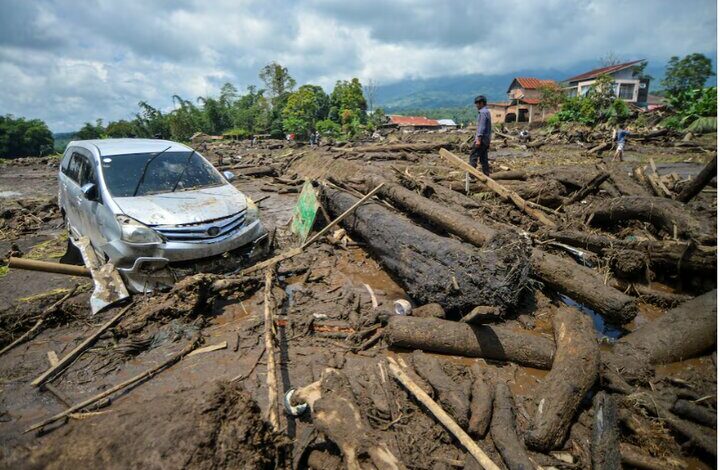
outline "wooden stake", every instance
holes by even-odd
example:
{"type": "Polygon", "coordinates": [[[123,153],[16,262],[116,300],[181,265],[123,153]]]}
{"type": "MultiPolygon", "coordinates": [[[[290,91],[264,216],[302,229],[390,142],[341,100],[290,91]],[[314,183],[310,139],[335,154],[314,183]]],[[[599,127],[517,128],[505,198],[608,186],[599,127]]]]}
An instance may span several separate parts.
{"type": "Polygon", "coordinates": [[[388,368],[402,385],[426,407],[460,442],[484,469],[491,470],[500,470],[498,466],[492,461],[472,439],[457,423],[404,372],[393,358],[388,357],[388,368]]]}
{"type": "Polygon", "coordinates": [[[277,380],[274,347],[274,336],[273,331],[274,327],[273,320],[274,299],[272,298],[273,268],[268,268],[265,275],[264,304],[264,318],[265,322],[264,329],[265,348],[268,357],[267,362],[268,409],[268,415],[269,421],[275,431],[279,431],[278,402],[277,380]]]}
{"type": "Polygon", "coordinates": [[[59,263],[42,261],[22,258],[10,257],[8,263],[9,267],[15,269],[20,269],[70,275],[75,276],[92,277],[90,270],[84,266],[79,266],[59,263]]]}
{"type": "Polygon", "coordinates": [[[32,385],[37,386],[41,385],[48,380],[65,369],[69,364],[97,340],[97,338],[109,328],[118,322],[123,315],[128,312],[133,304],[131,303],[123,309],[95,332],[69,353],[62,358],[57,365],[49,369],[33,381],[32,385]]]}
{"type": "Polygon", "coordinates": [[[61,419],[86,407],[135,383],[150,377],[178,361],[193,350],[197,346],[198,338],[195,338],[187,347],[161,364],[96,395],[85,400],[69,408],[68,409],[32,426],[22,433],[27,433],[36,430],[61,419]]]}
{"type": "Polygon", "coordinates": [[[540,211],[533,208],[521,197],[513,191],[503,186],[471,166],[459,157],[445,149],[440,149],[440,156],[461,169],[470,173],[504,199],[512,201],[519,209],[548,227],[556,227],[555,223],[547,217],[540,211]]]}

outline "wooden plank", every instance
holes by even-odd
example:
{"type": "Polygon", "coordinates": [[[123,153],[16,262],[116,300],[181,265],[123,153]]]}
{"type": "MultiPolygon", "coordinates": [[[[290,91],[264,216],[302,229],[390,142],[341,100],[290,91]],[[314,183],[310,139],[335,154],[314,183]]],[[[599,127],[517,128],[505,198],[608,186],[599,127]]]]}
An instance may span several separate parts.
{"type": "Polygon", "coordinates": [[[440,156],[446,159],[452,164],[476,177],[479,181],[483,183],[504,199],[512,201],[519,209],[548,227],[556,228],[556,223],[550,219],[542,212],[532,207],[521,197],[513,191],[501,185],[481,172],[471,166],[462,159],[445,149],[440,149],[440,156]]]}

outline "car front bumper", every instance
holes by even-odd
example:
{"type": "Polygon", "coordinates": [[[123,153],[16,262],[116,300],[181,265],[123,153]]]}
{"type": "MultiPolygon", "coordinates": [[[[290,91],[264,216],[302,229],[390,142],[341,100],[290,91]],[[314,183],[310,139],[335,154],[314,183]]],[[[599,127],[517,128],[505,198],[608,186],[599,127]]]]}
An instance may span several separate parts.
{"type": "Polygon", "coordinates": [[[193,241],[168,241],[164,243],[150,244],[130,244],[121,240],[116,240],[105,245],[102,249],[126,280],[130,289],[137,292],[141,292],[152,288],[158,285],[171,285],[174,281],[166,268],[173,263],[196,260],[208,258],[245,247],[249,248],[249,255],[251,259],[257,256],[257,252],[264,250],[268,236],[267,232],[260,221],[257,220],[215,240],[193,241]]]}

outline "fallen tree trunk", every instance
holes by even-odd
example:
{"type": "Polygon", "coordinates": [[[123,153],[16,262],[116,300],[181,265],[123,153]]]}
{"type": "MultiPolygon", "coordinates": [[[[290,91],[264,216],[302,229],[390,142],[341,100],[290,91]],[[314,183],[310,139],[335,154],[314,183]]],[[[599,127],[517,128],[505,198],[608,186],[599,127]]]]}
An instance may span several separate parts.
{"type": "Polygon", "coordinates": [[[513,406],[514,401],[509,387],[504,383],[497,383],[495,387],[495,397],[493,409],[493,416],[491,426],[491,434],[493,442],[501,455],[507,467],[513,470],[534,470],[535,468],[528,456],[527,452],[517,434],[515,426],[515,414],[513,406]]]}
{"type": "Polygon", "coordinates": [[[645,324],[616,342],[606,361],[611,368],[630,380],[641,380],[649,376],[651,365],[670,363],[698,356],[716,345],[717,317],[716,290],[712,290],[667,312],[656,320],[645,324]]]}
{"type": "Polygon", "coordinates": [[[573,418],[582,399],[596,381],[599,367],[599,350],[591,317],[573,308],[563,307],[556,312],[552,320],[556,346],[556,351],[551,370],[542,382],[536,394],[538,407],[530,428],[526,434],[525,441],[530,447],[544,451],[560,447],[563,443],[573,418]]]}
{"type": "Polygon", "coordinates": [[[550,208],[556,208],[564,203],[566,191],[565,186],[557,180],[553,179],[534,179],[526,181],[506,181],[502,184],[507,188],[515,192],[526,201],[530,201],[550,208]]]}
{"type": "MultiPolygon", "coordinates": [[[[473,246],[445,237],[441,237],[391,212],[378,204],[368,203],[361,206],[342,223],[346,230],[363,238],[387,269],[394,274],[414,301],[419,304],[438,303],[448,312],[464,312],[478,305],[491,305],[506,309],[516,304],[520,293],[527,281],[529,250],[527,245],[519,241],[517,235],[507,232],[498,233],[486,244],[488,249],[479,251],[473,246]]],[[[353,205],[358,199],[345,192],[327,188],[325,194],[327,210],[335,216],[353,205]]]]}
{"type": "Polygon", "coordinates": [[[675,461],[670,462],[664,459],[653,457],[645,453],[637,447],[626,443],[620,443],[620,450],[622,463],[630,467],[645,470],[676,470],[684,466],[684,462],[673,460],[675,461]]]}
{"type": "Polygon", "coordinates": [[[711,427],[716,427],[717,423],[717,414],[709,408],[684,399],[678,399],[674,404],[671,410],[676,415],[686,418],[703,425],[711,427]]]}
{"type": "Polygon", "coordinates": [[[523,170],[511,170],[509,171],[504,171],[492,173],[490,176],[493,180],[528,180],[528,173],[523,170]]]}
{"type": "Polygon", "coordinates": [[[256,177],[263,176],[277,176],[277,171],[274,167],[270,166],[258,166],[254,167],[238,169],[237,172],[239,176],[252,176],[256,177]]]}
{"type": "Polygon", "coordinates": [[[677,197],[678,201],[685,203],[689,202],[693,198],[702,191],[702,190],[717,174],[717,156],[715,156],[700,172],[690,183],[686,185],[677,197]]]}
{"type": "Polygon", "coordinates": [[[395,205],[408,212],[421,215],[428,221],[452,233],[477,246],[482,246],[496,234],[495,230],[482,224],[467,216],[448,209],[444,206],[405,188],[399,184],[386,182],[378,178],[367,178],[368,190],[384,182],[383,188],[379,191],[381,195],[391,200],[395,205]]]}
{"type": "Polygon", "coordinates": [[[591,269],[572,262],[567,261],[557,256],[535,249],[531,258],[533,275],[541,279],[545,284],[576,301],[594,310],[605,317],[610,323],[622,325],[632,320],[637,313],[635,299],[611,287],[604,284],[601,277],[591,269]]]}
{"type": "Polygon", "coordinates": [[[432,318],[418,318],[403,316],[392,316],[385,331],[388,344],[394,346],[468,357],[480,357],[492,360],[513,362],[522,365],[544,369],[550,369],[556,348],[553,342],[545,337],[522,330],[516,330],[503,326],[475,325],[432,318]]]}
{"type": "Polygon", "coordinates": [[[468,425],[468,421],[470,390],[469,383],[459,384],[452,380],[443,370],[438,358],[424,353],[417,349],[412,356],[412,361],[415,371],[432,386],[436,393],[437,400],[440,404],[464,430],[468,425]]]}
{"type": "Polygon", "coordinates": [[[487,432],[491,421],[494,398],[494,388],[487,383],[478,365],[474,364],[471,369],[474,378],[471,391],[470,416],[468,431],[471,435],[481,438],[483,438],[487,432]]]}
{"type": "Polygon", "coordinates": [[[593,431],[591,445],[591,452],[592,468],[595,470],[616,470],[621,468],[621,457],[619,443],[618,414],[617,405],[613,397],[604,392],[599,392],[594,399],[594,410],[593,431]]]}
{"type": "Polygon", "coordinates": [[[611,175],[612,182],[621,194],[627,196],[648,196],[650,193],[645,187],[633,180],[631,176],[629,176],[626,170],[621,165],[623,164],[608,164],[608,170],[611,175]]]}
{"type": "Polygon", "coordinates": [[[714,243],[716,236],[711,228],[690,214],[687,209],[682,203],[665,198],[649,197],[621,197],[599,203],[591,208],[592,219],[591,223],[596,226],[615,226],[622,222],[630,220],[636,220],[648,222],[655,226],[658,230],[663,230],[671,236],[675,234],[687,238],[695,239],[705,243],[714,243]]]}
{"type": "Polygon", "coordinates": [[[544,238],[551,239],[577,247],[592,251],[598,254],[604,254],[606,250],[620,248],[641,251],[647,254],[653,268],[675,272],[688,273],[693,272],[701,274],[715,274],[717,265],[717,250],[713,247],[698,247],[691,243],[684,243],[669,241],[637,240],[619,240],[599,235],[574,231],[555,231],[547,233],[544,238]]]}
{"type": "Polygon", "coordinates": [[[597,191],[602,183],[606,181],[610,176],[610,174],[606,172],[600,172],[589,182],[579,190],[572,194],[562,205],[568,205],[580,201],[589,195],[597,191]]]}

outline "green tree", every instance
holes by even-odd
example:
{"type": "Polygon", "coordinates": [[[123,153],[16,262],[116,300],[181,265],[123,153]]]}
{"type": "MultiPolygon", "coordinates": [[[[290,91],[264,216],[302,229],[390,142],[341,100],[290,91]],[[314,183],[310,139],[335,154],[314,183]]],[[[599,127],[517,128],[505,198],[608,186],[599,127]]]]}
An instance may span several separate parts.
{"type": "Polygon", "coordinates": [[[330,97],[330,109],[328,115],[330,119],[341,125],[343,132],[351,136],[355,135],[362,130],[362,125],[367,122],[367,104],[363,93],[363,89],[361,84],[356,77],[349,81],[337,81],[334,89],[330,97]]]}
{"type": "Polygon", "coordinates": [[[125,120],[121,120],[117,121],[113,121],[108,124],[105,129],[105,134],[107,137],[114,138],[137,137],[137,130],[135,126],[132,122],[125,120]]]}
{"type": "Polygon", "coordinates": [[[136,114],[135,123],[138,133],[138,137],[155,138],[165,139],[170,138],[170,128],[168,118],[159,110],[150,105],[145,101],[140,101],[138,105],[140,108],[140,112],[136,114]]]}
{"type": "Polygon", "coordinates": [[[325,118],[329,108],[329,98],[324,92],[321,87],[313,85],[303,85],[297,91],[290,94],[282,113],[283,117],[283,126],[285,131],[295,133],[302,137],[307,137],[315,128],[316,122],[325,118]]]}
{"type": "Polygon", "coordinates": [[[0,157],[39,156],[45,155],[53,151],[54,141],[53,136],[46,124],[42,121],[37,119],[27,120],[23,118],[16,118],[11,115],[0,116],[0,157]]]}
{"type": "Polygon", "coordinates": [[[101,119],[97,119],[95,125],[87,121],[84,126],[77,132],[75,133],[74,138],[78,140],[85,140],[98,139],[102,138],[105,132],[101,119]]]}
{"type": "Polygon", "coordinates": [[[689,90],[703,88],[708,78],[714,75],[712,68],[712,64],[711,59],[700,53],[694,53],[688,55],[681,59],[676,56],[671,57],[666,68],[665,78],[660,82],[668,96],[678,96],[689,90]]]}
{"type": "Polygon", "coordinates": [[[539,108],[543,111],[553,111],[559,109],[566,98],[565,92],[558,85],[553,83],[554,84],[544,84],[539,87],[540,97],[539,108]]]}
{"type": "MultiPolygon", "coordinates": [[[[275,62],[273,62],[263,67],[258,76],[266,86],[272,100],[292,91],[296,84],[296,81],[291,77],[287,68],[275,62]]],[[[274,101],[272,106],[275,106],[274,101]]]]}

